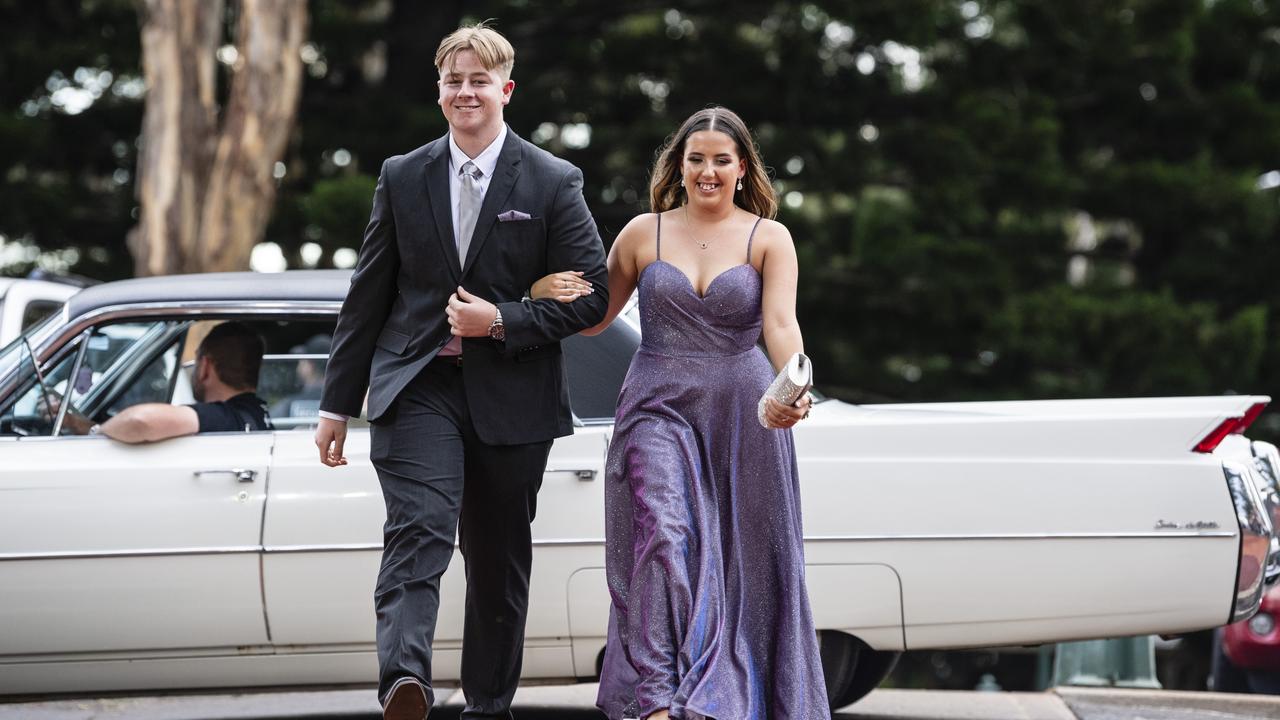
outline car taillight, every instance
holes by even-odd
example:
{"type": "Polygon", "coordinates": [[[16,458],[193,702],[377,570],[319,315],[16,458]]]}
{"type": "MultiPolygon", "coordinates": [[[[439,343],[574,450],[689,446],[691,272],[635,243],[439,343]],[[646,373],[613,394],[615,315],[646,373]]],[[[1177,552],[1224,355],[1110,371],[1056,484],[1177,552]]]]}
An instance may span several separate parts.
{"type": "Polygon", "coordinates": [[[1241,418],[1236,428],[1231,431],[1234,434],[1240,434],[1255,421],[1267,405],[1264,401],[1252,405],[1241,418]]]}
{"type": "Polygon", "coordinates": [[[1206,453],[1212,453],[1226,436],[1232,434],[1242,434],[1257,418],[1266,406],[1264,401],[1250,406],[1242,416],[1230,418],[1223,421],[1193,447],[1193,452],[1206,453]]]}

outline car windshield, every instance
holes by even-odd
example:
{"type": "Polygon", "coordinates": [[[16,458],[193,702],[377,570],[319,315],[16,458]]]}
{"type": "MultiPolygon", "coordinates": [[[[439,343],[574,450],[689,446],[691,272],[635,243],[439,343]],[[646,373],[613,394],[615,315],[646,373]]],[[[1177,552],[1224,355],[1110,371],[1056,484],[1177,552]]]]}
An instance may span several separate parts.
{"type": "Polygon", "coordinates": [[[60,313],[55,313],[23,330],[19,337],[0,350],[0,388],[5,388],[13,379],[13,372],[24,360],[30,358],[30,351],[40,338],[54,325],[59,321],[60,313]],[[32,343],[30,348],[27,343],[32,343]]]}

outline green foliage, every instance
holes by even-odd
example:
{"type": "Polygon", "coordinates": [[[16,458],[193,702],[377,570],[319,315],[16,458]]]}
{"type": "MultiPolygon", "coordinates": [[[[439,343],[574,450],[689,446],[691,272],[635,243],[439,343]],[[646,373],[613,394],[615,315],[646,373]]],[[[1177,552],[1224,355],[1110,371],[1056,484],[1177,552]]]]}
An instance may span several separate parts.
{"type": "MultiPolygon", "coordinates": [[[[300,116],[268,236],[298,265],[304,244],[317,243],[325,266],[338,248],[359,246],[379,163],[443,134],[432,65],[436,40],[462,22],[490,18],[517,46],[516,93],[506,115],[512,129],[583,168],[588,199],[607,244],[631,217],[646,210],[648,173],[657,147],[689,112],[716,102],[734,108],[751,124],[785,202],[779,216],[795,236],[802,270],[798,310],[827,391],[858,401],[1280,392],[1280,283],[1280,190],[1258,179],[1280,169],[1280,7],[1276,0],[975,0],[827,0],[819,2],[692,0],[680,3],[311,0],[311,49],[300,116]]],[[[117,79],[139,74],[133,3],[81,0],[34,3],[0,0],[1,152],[0,233],[54,249],[71,246],[109,250],[109,261],[85,249],[74,269],[107,278],[129,272],[122,239],[132,221],[132,171],[141,103],[113,90],[74,117],[49,105],[51,72],[73,79],[77,67],[109,68],[117,79]]]]}
{"type": "Polygon", "coordinates": [[[370,209],[370,201],[378,179],[361,173],[334,178],[320,180],[302,200],[303,212],[317,235],[314,239],[342,246],[349,244],[349,238],[360,236],[368,220],[370,209]]]}
{"type": "Polygon", "coordinates": [[[1087,397],[1203,394],[1207,385],[1222,391],[1252,391],[1260,380],[1268,311],[1263,305],[1248,306],[1223,319],[1211,303],[1180,303],[1170,293],[1126,292],[1095,293],[1060,285],[1014,299],[992,318],[988,343],[999,358],[991,368],[1008,395],[1030,394],[1042,397],[1087,397]]]}

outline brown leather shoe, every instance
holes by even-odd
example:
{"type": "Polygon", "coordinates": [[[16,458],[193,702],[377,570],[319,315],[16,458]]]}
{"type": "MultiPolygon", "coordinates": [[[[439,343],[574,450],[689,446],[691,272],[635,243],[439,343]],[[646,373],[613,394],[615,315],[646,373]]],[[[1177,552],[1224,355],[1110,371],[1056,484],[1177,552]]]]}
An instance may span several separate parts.
{"type": "Polygon", "coordinates": [[[383,708],[383,720],[425,720],[431,708],[424,686],[417,679],[410,677],[402,677],[392,685],[383,708]]]}

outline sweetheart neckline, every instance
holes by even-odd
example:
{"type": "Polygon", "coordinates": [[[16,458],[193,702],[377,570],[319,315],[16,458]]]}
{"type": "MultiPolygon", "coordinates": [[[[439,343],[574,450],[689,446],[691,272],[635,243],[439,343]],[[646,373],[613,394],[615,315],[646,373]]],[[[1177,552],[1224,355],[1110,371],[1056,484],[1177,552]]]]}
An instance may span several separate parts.
{"type": "Polygon", "coordinates": [[[759,276],[759,271],[749,262],[740,263],[729,267],[717,274],[707,285],[704,294],[699,294],[693,282],[683,270],[674,264],[659,257],[645,266],[637,277],[641,277],[651,267],[659,263],[669,266],[674,270],[685,280],[685,284],[693,295],[701,301],[705,301],[715,283],[730,272],[742,267],[750,267],[759,276]]]}

